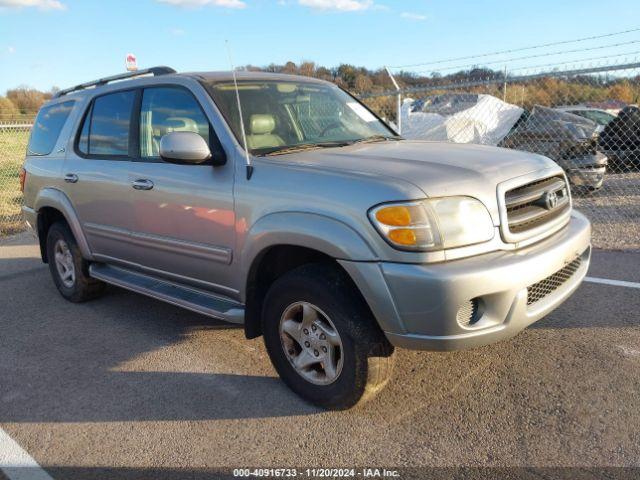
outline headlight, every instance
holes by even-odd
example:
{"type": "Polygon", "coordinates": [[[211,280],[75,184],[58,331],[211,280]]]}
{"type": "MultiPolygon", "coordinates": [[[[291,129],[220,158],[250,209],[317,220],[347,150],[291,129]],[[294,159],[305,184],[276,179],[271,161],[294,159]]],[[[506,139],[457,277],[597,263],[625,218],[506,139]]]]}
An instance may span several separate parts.
{"type": "Polygon", "coordinates": [[[452,248],[484,242],[493,238],[494,226],[489,213],[481,202],[471,197],[442,197],[413,202],[399,203],[381,205],[370,210],[369,215],[372,222],[379,232],[392,246],[402,249],[425,251],[452,248]]]}

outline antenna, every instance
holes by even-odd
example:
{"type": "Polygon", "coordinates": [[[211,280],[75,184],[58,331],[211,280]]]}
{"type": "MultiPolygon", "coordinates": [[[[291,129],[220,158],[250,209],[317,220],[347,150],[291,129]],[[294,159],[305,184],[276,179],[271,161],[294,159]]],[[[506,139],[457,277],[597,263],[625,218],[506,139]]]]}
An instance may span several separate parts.
{"type": "Polygon", "coordinates": [[[235,90],[236,97],[240,120],[241,131],[244,149],[245,153],[246,169],[247,180],[250,180],[253,173],[253,166],[251,162],[247,141],[245,127],[244,123],[241,103],[238,86],[236,72],[231,55],[231,51],[228,40],[225,40],[229,61],[231,67],[235,90]]]}

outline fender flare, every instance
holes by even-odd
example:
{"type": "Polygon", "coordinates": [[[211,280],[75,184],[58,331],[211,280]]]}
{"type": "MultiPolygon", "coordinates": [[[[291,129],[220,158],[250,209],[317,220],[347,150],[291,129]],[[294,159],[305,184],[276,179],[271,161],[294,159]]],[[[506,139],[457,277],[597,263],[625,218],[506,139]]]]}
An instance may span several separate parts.
{"type": "Polygon", "coordinates": [[[304,247],[318,251],[338,260],[342,259],[360,261],[375,261],[379,259],[372,245],[366,239],[350,226],[340,220],[317,213],[297,212],[279,212],[266,215],[255,222],[245,237],[244,247],[241,252],[241,271],[246,283],[251,268],[257,258],[272,246],[285,245],[304,247]]]}
{"type": "Polygon", "coordinates": [[[377,255],[371,244],[349,225],[332,217],[317,213],[288,211],[290,212],[277,212],[266,215],[253,224],[244,238],[243,246],[240,250],[241,300],[247,304],[247,313],[245,319],[245,335],[249,338],[255,338],[261,334],[259,307],[250,305],[248,296],[251,289],[250,281],[257,272],[256,268],[266,252],[272,247],[280,246],[303,247],[319,252],[337,260],[343,259],[369,261],[377,261],[377,255]]]}
{"type": "Polygon", "coordinates": [[[69,199],[61,190],[52,187],[48,187],[40,191],[34,203],[34,209],[39,216],[40,210],[47,207],[54,208],[62,213],[68,224],[75,238],[79,248],[84,258],[88,260],[93,260],[90,248],[81,226],[78,216],[69,199]]]}

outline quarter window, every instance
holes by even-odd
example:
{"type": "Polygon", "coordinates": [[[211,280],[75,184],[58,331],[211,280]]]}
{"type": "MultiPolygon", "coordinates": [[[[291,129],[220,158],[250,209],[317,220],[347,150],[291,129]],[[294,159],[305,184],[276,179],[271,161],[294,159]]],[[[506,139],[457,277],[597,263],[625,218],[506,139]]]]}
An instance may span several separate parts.
{"type": "Polygon", "coordinates": [[[142,158],[159,158],[159,148],[161,137],[171,132],[186,131],[197,133],[209,144],[210,125],[198,102],[191,93],[181,88],[160,87],[144,89],[140,117],[140,152],[142,158]]]}
{"type": "Polygon", "coordinates": [[[92,155],[117,156],[129,156],[129,148],[130,125],[135,98],[135,91],[125,91],[101,96],[96,98],[84,121],[78,144],[78,148],[81,153],[92,155]]]}
{"type": "Polygon", "coordinates": [[[47,155],[51,153],[57,141],[61,131],[74,105],[75,101],[66,102],[44,107],[40,110],[35,121],[31,134],[28,147],[28,155],[47,155]]]}

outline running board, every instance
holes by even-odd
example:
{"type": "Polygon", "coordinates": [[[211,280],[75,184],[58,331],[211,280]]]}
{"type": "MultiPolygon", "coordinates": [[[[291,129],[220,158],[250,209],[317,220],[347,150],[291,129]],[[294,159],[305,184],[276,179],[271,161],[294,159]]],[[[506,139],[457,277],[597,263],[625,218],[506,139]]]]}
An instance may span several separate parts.
{"type": "Polygon", "coordinates": [[[187,287],[165,280],[160,279],[122,268],[100,263],[90,264],[89,272],[91,277],[113,285],[139,293],[189,310],[231,323],[243,324],[244,320],[244,306],[231,300],[200,290],[187,287]]]}

